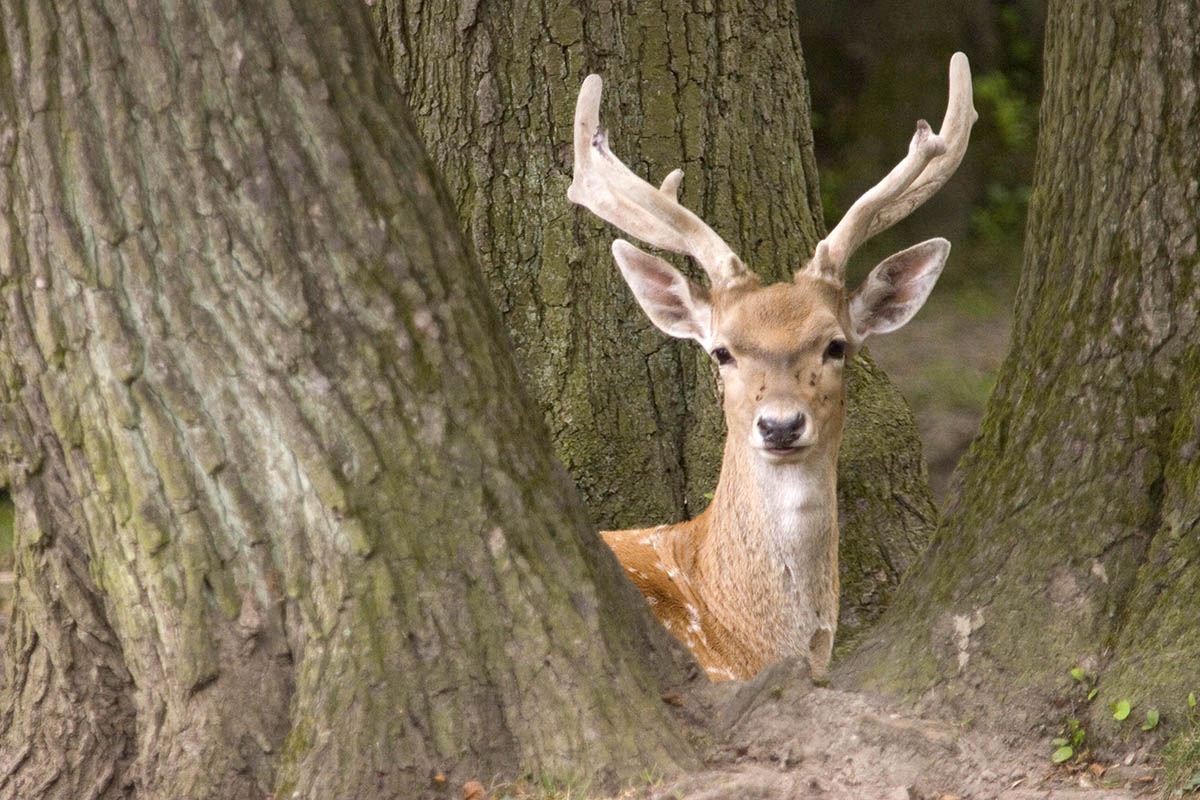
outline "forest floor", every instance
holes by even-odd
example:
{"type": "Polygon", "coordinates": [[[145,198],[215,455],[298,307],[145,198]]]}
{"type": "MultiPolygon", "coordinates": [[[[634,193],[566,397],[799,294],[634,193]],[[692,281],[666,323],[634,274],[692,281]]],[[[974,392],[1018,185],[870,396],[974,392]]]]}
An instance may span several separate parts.
{"type": "Polygon", "coordinates": [[[776,666],[737,688],[714,685],[707,688],[711,710],[698,698],[697,710],[711,719],[715,738],[704,770],[635,795],[649,798],[703,800],[722,798],[829,798],[833,800],[1121,800],[1157,796],[1157,768],[1151,757],[1137,750],[1124,755],[1115,763],[1087,764],[1069,768],[1051,764],[1053,730],[1001,733],[981,725],[958,724],[903,712],[879,699],[863,694],[813,686],[805,670],[792,662],[776,666]]]}
{"type": "Polygon", "coordinates": [[[926,308],[898,332],[870,339],[867,347],[877,362],[895,383],[914,410],[929,470],[930,486],[939,505],[945,501],[953,468],[967,449],[977,431],[1010,340],[1012,296],[1016,286],[1001,282],[992,285],[948,287],[949,291],[931,298],[926,308]]]}
{"type": "MultiPolygon", "coordinates": [[[[1151,754],[1135,749],[1113,762],[1090,763],[1069,767],[1051,764],[1053,730],[1003,733],[981,726],[961,725],[902,712],[876,697],[812,685],[806,670],[792,661],[770,667],[752,681],[706,684],[664,697],[695,725],[709,732],[698,748],[707,753],[701,766],[679,777],[646,779],[614,797],[624,800],[1031,800],[1130,800],[1160,796],[1159,767],[1151,754]]],[[[463,794],[470,800],[573,800],[606,796],[583,786],[549,782],[537,786],[506,784],[463,794]]]]}

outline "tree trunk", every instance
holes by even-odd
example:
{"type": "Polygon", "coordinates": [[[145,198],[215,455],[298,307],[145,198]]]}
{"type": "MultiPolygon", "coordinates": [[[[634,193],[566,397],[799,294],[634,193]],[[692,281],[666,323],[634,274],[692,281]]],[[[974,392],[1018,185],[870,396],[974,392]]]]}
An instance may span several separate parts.
{"type": "Polygon", "coordinates": [[[1045,701],[1074,696],[1068,671],[1077,665],[1099,676],[1094,725],[1114,726],[1108,702],[1129,699],[1138,715],[1154,706],[1168,723],[1183,720],[1200,653],[1195,610],[1200,603],[1200,330],[1200,258],[1197,254],[1200,105],[1195,88],[1200,27],[1191,3],[1051,3],[1047,29],[1046,85],[1037,168],[1012,345],[979,435],[961,469],[955,497],[927,555],[906,581],[870,643],[850,662],[849,681],[897,693],[961,701],[964,706],[1000,701],[1005,717],[1039,716],[1051,710],[1045,701]]]}
{"type": "MultiPolygon", "coordinates": [[[[557,451],[583,493],[594,518],[607,529],[690,519],[707,505],[719,470],[724,429],[711,361],[694,343],[666,340],[640,312],[611,258],[612,229],[568,202],[574,100],[585,75],[596,71],[606,79],[602,124],[611,129],[614,152],[655,184],[677,166],[686,171],[680,199],[716,229],[765,281],[789,280],[824,233],[813,152],[807,84],[794,5],[734,3],[703,11],[679,0],[649,3],[461,3],[438,0],[413,5],[382,0],[376,5],[384,42],[427,147],[446,177],[454,201],[515,344],[523,373],[551,429],[557,451]]],[[[935,517],[911,413],[890,382],[868,359],[852,370],[849,416],[841,463],[843,638],[878,614],[899,577],[927,540],[935,517]]]]}
{"type": "Polygon", "coordinates": [[[469,778],[571,770],[604,779],[687,760],[688,752],[657,694],[663,680],[680,677],[684,657],[650,617],[591,528],[568,478],[551,456],[541,418],[518,381],[511,346],[376,46],[362,5],[319,2],[179,4],[39,2],[4,3],[0,73],[0,454],[17,507],[17,612],[6,645],[0,708],[0,797],[405,797],[451,792],[469,778]]]}

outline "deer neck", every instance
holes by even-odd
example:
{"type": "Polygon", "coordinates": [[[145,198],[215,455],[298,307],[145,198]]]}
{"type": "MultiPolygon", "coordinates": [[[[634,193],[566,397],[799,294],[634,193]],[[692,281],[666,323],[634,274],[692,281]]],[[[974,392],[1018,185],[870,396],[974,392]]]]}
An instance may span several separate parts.
{"type": "Polygon", "coordinates": [[[825,441],[823,451],[800,463],[769,464],[747,446],[738,447],[732,436],[727,440],[720,479],[712,502],[706,512],[707,529],[697,551],[697,575],[714,611],[730,631],[752,631],[768,644],[765,661],[805,651],[814,628],[828,628],[831,633],[836,624],[837,578],[836,441],[825,441]]]}

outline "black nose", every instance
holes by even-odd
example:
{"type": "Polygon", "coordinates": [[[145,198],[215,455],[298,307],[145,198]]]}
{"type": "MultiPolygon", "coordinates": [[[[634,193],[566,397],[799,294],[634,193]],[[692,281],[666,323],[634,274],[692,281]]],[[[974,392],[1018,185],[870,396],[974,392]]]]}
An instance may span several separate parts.
{"type": "Polygon", "coordinates": [[[757,427],[765,444],[769,447],[778,448],[784,448],[791,447],[795,441],[804,431],[806,423],[806,416],[802,413],[798,413],[792,417],[782,420],[765,417],[759,417],[757,427]]]}

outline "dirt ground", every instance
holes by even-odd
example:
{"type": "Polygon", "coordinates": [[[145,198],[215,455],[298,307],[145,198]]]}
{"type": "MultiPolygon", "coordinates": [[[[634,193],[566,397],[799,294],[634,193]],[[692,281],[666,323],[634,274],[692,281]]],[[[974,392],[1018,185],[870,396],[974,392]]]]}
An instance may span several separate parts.
{"type": "Polygon", "coordinates": [[[914,411],[924,447],[931,488],[939,505],[945,500],[954,466],[966,451],[977,430],[999,368],[1007,352],[1011,331],[1011,285],[977,289],[959,289],[942,297],[935,294],[917,316],[900,331],[868,340],[868,350],[900,389],[914,411]]]}
{"type": "MultiPolygon", "coordinates": [[[[656,780],[615,796],[624,800],[1007,800],[1129,800],[1159,796],[1158,767],[1144,752],[1132,751],[1116,762],[1068,768],[1052,765],[1050,733],[999,733],[993,730],[965,729],[950,723],[901,712],[876,697],[814,686],[805,669],[792,660],[769,668],[752,681],[704,684],[663,697],[695,724],[711,732],[701,747],[707,754],[701,767],[681,777],[656,780]]],[[[577,800],[598,796],[584,787],[533,790],[513,785],[492,786],[485,794],[466,794],[472,800],[577,800]]]]}
{"type": "Polygon", "coordinates": [[[1155,768],[1137,751],[1128,755],[1127,763],[1095,765],[1074,772],[1050,763],[1050,734],[1002,735],[993,730],[968,730],[946,722],[902,713],[880,700],[856,693],[812,686],[805,671],[794,663],[784,663],[737,688],[715,684],[704,689],[709,698],[697,700],[697,711],[704,714],[704,702],[712,703],[709,713],[716,739],[705,770],[647,792],[644,797],[701,800],[721,798],[834,798],[841,800],[1115,800],[1155,795],[1155,768]]]}

